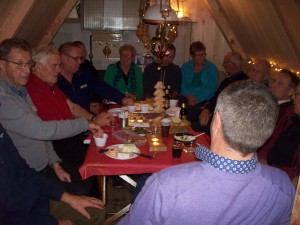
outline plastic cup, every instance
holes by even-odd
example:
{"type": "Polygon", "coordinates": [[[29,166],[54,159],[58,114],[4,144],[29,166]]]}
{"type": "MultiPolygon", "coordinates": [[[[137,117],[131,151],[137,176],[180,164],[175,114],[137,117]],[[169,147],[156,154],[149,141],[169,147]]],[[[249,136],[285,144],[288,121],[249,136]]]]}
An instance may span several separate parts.
{"type": "Polygon", "coordinates": [[[128,118],[119,118],[119,124],[121,128],[124,128],[128,126],[128,118]]]}
{"type": "Polygon", "coordinates": [[[169,100],[170,102],[170,108],[173,108],[177,106],[178,100],[176,99],[171,99],[169,100]]]}
{"type": "Polygon", "coordinates": [[[127,106],[128,112],[130,113],[134,113],[136,110],[136,106],[134,105],[130,106],[127,106]]]}
{"type": "Polygon", "coordinates": [[[97,147],[101,147],[105,146],[108,136],[105,132],[102,136],[103,137],[98,137],[94,136],[95,143],[97,147]]]}
{"type": "Polygon", "coordinates": [[[176,158],[177,159],[181,157],[183,149],[183,144],[177,141],[175,141],[172,145],[172,154],[173,158],[176,158]]]}
{"type": "Polygon", "coordinates": [[[161,122],[161,129],[162,137],[167,137],[169,136],[169,132],[171,124],[171,120],[166,118],[164,119],[162,119],[161,122]]]}
{"type": "Polygon", "coordinates": [[[141,112],[144,112],[145,113],[149,111],[150,107],[150,105],[146,104],[142,104],[141,107],[141,112]]]}

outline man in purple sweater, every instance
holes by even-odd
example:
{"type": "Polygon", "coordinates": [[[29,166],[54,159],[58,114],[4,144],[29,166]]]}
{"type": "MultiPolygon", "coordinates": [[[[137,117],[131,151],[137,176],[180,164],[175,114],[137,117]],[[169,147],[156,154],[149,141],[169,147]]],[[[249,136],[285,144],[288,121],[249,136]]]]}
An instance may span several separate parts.
{"type": "Polygon", "coordinates": [[[278,106],[275,97],[267,88],[252,81],[238,81],[227,87],[219,96],[211,127],[211,150],[201,146],[196,149],[196,157],[204,161],[190,163],[172,167],[152,175],[147,181],[144,187],[131,207],[130,212],[119,224],[141,225],[145,224],[176,225],[212,225],[216,224],[225,225],[236,225],[259,224],[264,225],[273,224],[289,225],[295,190],[289,178],[285,173],[278,169],[258,163],[256,154],[256,150],[261,146],[272,133],[278,114],[278,106]]]}

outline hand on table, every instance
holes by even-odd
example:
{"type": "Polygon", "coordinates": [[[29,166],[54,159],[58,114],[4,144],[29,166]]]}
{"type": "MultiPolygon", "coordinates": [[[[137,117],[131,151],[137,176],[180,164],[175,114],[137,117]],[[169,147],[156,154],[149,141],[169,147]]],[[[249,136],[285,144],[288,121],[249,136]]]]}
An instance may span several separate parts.
{"type": "Polygon", "coordinates": [[[94,122],[100,126],[100,127],[109,126],[110,122],[113,118],[113,117],[111,113],[104,112],[102,113],[101,113],[98,115],[94,117],[93,122],[94,122]]]}
{"type": "Polygon", "coordinates": [[[101,209],[103,209],[104,205],[102,201],[98,199],[93,197],[84,196],[80,196],[69,194],[71,193],[64,192],[61,198],[61,201],[65,202],[71,206],[72,208],[76,210],[84,216],[89,219],[90,219],[90,215],[86,210],[85,208],[90,207],[101,209]]]}
{"type": "Polygon", "coordinates": [[[57,176],[61,181],[70,182],[71,182],[71,179],[70,174],[65,171],[61,166],[59,162],[57,162],[53,164],[52,167],[54,171],[57,176]]]}
{"type": "Polygon", "coordinates": [[[134,105],[134,99],[128,97],[124,97],[122,100],[122,104],[123,106],[134,105]]]}
{"type": "Polygon", "coordinates": [[[203,109],[200,114],[199,117],[199,121],[202,126],[206,126],[207,125],[211,115],[210,111],[207,109],[203,109]]]}
{"type": "Polygon", "coordinates": [[[88,125],[88,129],[96,136],[101,136],[103,134],[103,130],[101,128],[97,123],[90,121],[88,125]]]}

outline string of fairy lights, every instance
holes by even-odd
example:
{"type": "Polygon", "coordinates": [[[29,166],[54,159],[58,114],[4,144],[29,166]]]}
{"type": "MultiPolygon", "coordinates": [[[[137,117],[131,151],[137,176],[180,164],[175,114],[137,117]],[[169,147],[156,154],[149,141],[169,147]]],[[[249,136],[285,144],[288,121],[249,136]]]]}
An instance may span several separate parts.
{"type": "MultiPolygon", "coordinates": [[[[270,64],[272,69],[273,70],[277,72],[279,72],[284,68],[281,68],[281,67],[277,65],[277,63],[273,61],[269,61],[270,64]]],[[[290,71],[294,73],[299,77],[300,77],[300,71],[298,70],[289,69],[290,71]]],[[[249,59],[248,64],[255,64],[255,61],[254,60],[250,60],[249,59]]],[[[286,69],[288,69],[287,67],[286,69]]]]}

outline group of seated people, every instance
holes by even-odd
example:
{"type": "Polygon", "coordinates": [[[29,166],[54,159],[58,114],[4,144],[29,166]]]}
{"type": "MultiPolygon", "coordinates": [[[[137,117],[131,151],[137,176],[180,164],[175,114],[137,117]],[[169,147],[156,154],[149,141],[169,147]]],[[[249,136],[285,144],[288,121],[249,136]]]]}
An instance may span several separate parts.
{"type": "MultiPolygon", "coordinates": [[[[299,146],[300,87],[298,76],[287,70],[282,70],[273,82],[269,82],[270,66],[267,61],[262,60],[257,62],[246,75],[242,69],[242,58],[239,53],[230,52],[224,56],[223,66],[228,76],[218,85],[218,71],[216,66],[206,58],[206,48],[202,42],[193,42],[190,47],[191,60],[179,67],[172,62],[175,56],[176,50],[173,44],[167,45],[168,53],[160,63],[154,62],[146,66],[144,72],[133,62],[137,52],[133,46],[126,44],[120,47],[120,61],[108,66],[103,81],[95,76],[96,71],[91,62],[86,59],[85,45],[81,41],[63,43],[58,50],[50,46],[42,46],[32,49],[27,41],[19,38],[4,39],[0,44],[0,168],[0,189],[3,194],[0,198],[0,220],[7,224],[103,224],[105,213],[103,203],[98,198],[91,197],[95,181],[93,177],[83,181],[78,171],[83,162],[88,147],[82,143],[89,131],[97,135],[102,135],[102,128],[110,123],[112,115],[106,112],[93,114],[90,109],[90,99],[92,94],[108,99],[125,106],[134,104],[134,101],[152,97],[156,81],[162,81],[173,88],[172,97],[189,103],[188,119],[192,122],[192,128],[197,131],[203,131],[211,136],[211,151],[217,155],[237,161],[246,160],[253,164],[245,173],[253,171],[257,165],[269,175],[267,184],[260,184],[265,188],[283,188],[272,206],[276,205],[281,201],[285,202],[268,213],[268,209],[257,214],[253,213],[248,219],[255,219],[263,224],[269,224],[273,221],[282,221],[285,225],[290,215],[294,190],[283,174],[257,163],[257,161],[270,164],[285,170],[293,180],[300,173],[299,146]],[[255,82],[243,82],[249,78],[255,82]],[[243,110],[250,110],[247,114],[243,115],[243,110]],[[250,127],[253,131],[241,131],[250,127]],[[280,109],[277,118],[277,108],[278,104],[280,109]],[[274,95],[277,101],[274,107],[274,95]],[[276,217],[277,212],[283,213],[276,217]],[[275,181],[280,176],[280,181],[275,181]]],[[[192,191],[181,195],[187,183],[178,189],[171,186],[180,182],[179,177],[191,182],[198,179],[197,165],[179,167],[183,172],[168,184],[168,176],[174,177],[173,173],[178,170],[172,168],[152,176],[147,182],[130,213],[120,224],[149,224],[148,220],[160,224],[198,224],[199,218],[191,216],[191,211],[185,217],[180,212],[188,201],[196,209],[200,196],[193,198],[196,193],[192,191]],[[188,177],[183,171],[195,169],[188,177]],[[141,210],[148,213],[140,218],[141,210]],[[175,211],[171,209],[174,205],[179,204],[175,211]],[[155,196],[149,189],[158,191],[155,196]]],[[[197,148],[197,157],[213,165],[208,158],[212,157],[207,149],[197,148]]],[[[224,217],[224,224],[238,224],[244,216],[232,223],[235,213],[228,217],[224,217]]],[[[203,211],[203,224],[213,224],[218,218],[208,217],[203,211]]],[[[196,182],[201,190],[219,180],[210,182],[196,182]]],[[[264,178],[262,170],[250,183],[264,178]]],[[[219,208],[221,216],[227,208],[226,203],[219,208]]],[[[205,176],[220,176],[216,174],[205,174],[198,178],[203,181],[205,176]]],[[[229,193],[233,196],[243,184],[229,193]]],[[[231,186],[224,180],[231,179],[230,177],[222,176],[226,185],[231,186]]],[[[204,211],[208,202],[199,207],[204,211]]],[[[238,204],[242,204],[243,198],[237,198],[238,204]]],[[[219,197],[212,196],[211,201],[216,201],[219,197]]],[[[253,195],[249,188],[248,196],[253,195]]],[[[200,164],[201,170],[206,171],[200,164]]]]}

